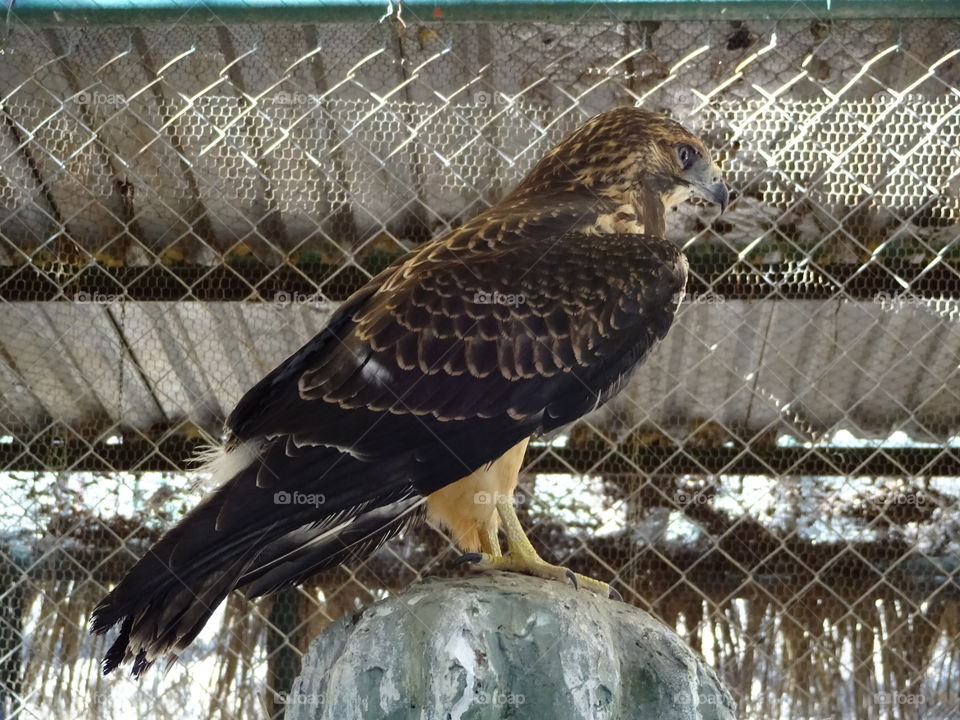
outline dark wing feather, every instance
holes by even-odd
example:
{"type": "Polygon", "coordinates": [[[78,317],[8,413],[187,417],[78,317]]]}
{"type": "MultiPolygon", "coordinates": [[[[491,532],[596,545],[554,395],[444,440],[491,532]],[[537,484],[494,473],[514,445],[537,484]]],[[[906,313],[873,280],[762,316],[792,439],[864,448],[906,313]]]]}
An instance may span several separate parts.
{"type": "Polygon", "coordinates": [[[376,509],[353,518],[335,532],[313,525],[299,529],[264,549],[257,558],[254,567],[243,575],[237,583],[247,597],[252,598],[271,593],[288,586],[300,583],[318,573],[355,559],[362,560],[377,551],[384,543],[423,521],[425,510],[422,498],[408,498],[376,509]]]}

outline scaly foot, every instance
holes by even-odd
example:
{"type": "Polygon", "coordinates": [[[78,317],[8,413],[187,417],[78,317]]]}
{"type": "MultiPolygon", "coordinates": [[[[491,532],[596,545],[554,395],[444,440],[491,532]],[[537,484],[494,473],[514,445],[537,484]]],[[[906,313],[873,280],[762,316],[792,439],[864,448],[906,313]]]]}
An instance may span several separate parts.
{"type": "Polygon", "coordinates": [[[513,505],[512,498],[497,497],[496,505],[507,540],[508,554],[499,555],[499,545],[495,537],[483,537],[481,544],[486,552],[464,554],[454,562],[455,567],[466,563],[479,570],[498,570],[524,573],[549,580],[570,581],[576,589],[582,587],[600,595],[622,601],[622,596],[610,584],[572,572],[570,569],[548,563],[538,555],[523,531],[513,505]]]}
{"type": "Polygon", "coordinates": [[[453,566],[468,564],[475,570],[496,570],[522,573],[549,580],[569,581],[578,589],[582,587],[605,597],[622,601],[622,597],[618,591],[607,583],[574,572],[568,568],[548,563],[535,554],[533,558],[514,557],[512,553],[504,556],[495,556],[485,553],[466,553],[455,560],[453,566]]]}

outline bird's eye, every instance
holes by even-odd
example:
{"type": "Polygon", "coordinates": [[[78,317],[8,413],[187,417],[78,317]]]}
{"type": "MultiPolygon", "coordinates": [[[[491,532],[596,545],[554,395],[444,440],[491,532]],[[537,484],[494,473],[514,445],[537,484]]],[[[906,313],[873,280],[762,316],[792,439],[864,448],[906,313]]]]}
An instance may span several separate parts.
{"type": "Polygon", "coordinates": [[[677,147],[677,157],[682,169],[687,170],[693,165],[698,157],[698,152],[691,146],[686,144],[682,144],[677,147]]]}

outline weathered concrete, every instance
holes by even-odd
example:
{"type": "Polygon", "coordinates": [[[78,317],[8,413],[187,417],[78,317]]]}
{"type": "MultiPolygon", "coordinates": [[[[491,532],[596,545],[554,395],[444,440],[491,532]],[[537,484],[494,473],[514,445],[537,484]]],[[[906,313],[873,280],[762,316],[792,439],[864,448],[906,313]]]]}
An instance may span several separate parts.
{"type": "Polygon", "coordinates": [[[304,659],[302,672],[287,697],[286,720],[414,719],[425,720],[500,720],[507,717],[552,720],[730,720],[734,717],[732,700],[715,675],[672,631],[641,610],[557,583],[513,574],[495,573],[466,579],[429,580],[333,625],[315,639],[304,659]]]}

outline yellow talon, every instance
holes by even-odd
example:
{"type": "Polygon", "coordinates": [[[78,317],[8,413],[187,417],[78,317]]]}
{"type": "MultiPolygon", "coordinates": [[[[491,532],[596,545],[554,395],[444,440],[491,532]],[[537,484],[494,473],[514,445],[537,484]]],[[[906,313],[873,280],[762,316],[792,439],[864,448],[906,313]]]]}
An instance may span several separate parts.
{"type": "Polygon", "coordinates": [[[523,573],[550,580],[571,581],[576,589],[581,587],[604,596],[622,599],[617,591],[607,583],[575,573],[564,567],[548,563],[539,556],[524,532],[514,509],[512,498],[498,495],[495,501],[507,542],[507,555],[501,554],[496,532],[490,529],[480,534],[482,553],[468,553],[460,557],[455,564],[469,563],[477,570],[497,570],[523,573]]]}

